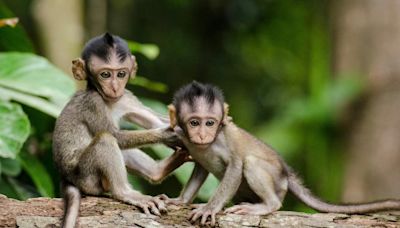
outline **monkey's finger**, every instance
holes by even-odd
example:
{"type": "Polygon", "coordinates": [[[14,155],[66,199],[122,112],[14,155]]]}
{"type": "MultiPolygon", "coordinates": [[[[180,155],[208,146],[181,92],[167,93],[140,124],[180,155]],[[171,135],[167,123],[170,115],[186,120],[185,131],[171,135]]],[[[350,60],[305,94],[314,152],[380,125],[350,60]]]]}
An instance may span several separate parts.
{"type": "Polygon", "coordinates": [[[191,155],[187,155],[185,158],[185,161],[188,162],[194,161],[193,157],[191,155]]]}
{"type": "Polygon", "coordinates": [[[157,207],[161,213],[166,213],[167,211],[167,209],[165,205],[164,201],[162,201],[159,197],[155,197],[153,200],[157,207]]]}
{"type": "Polygon", "coordinates": [[[140,204],[139,207],[143,210],[146,215],[151,215],[150,211],[149,210],[148,205],[144,204],[140,204]]]}
{"type": "Polygon", "coordinates": [[[195,222],[202,214],[203,213],[199,212],[195,211],[197,212],[192,212],[190,216],[191,219],[189,219],[193,222],[195,222]]]}
{"type": "Polygon", "coordinates": [[[153,215],[154,214],[158,216],[161,216],[161,214],[157,207],[155,203],[151,201],[150,201],[146,204],[148,204],[153,215]]]}
{"type": "Polygon", "coordinates": [[[215,213],[211,213],[211,226],[214,227],[216,223],[216,217],[215,213]]]}
{"type": "Polygon", "coordinates": [[[209,216],[210,216],[210,212],[208,211],[206,212],[202,215],[201,222],[202,225],[205,225],[209,216]]]}
{"type": "Polygon", "coordinates": [[[240,215],[244,215],[248,214],[247,210],[243,208],[239,208],[239,209],[232,213],[235,214],[240,215]]]}
{"type": "Polygon", "coordinates": [[[223,212],[226,213],[233,213],[241,208],[237,206],[233,206],[229,208],[228,208],[223,212]]]}
{"type": "Polygon", "coordinates": [[[191,203],[190,208],[195,209],[197,209],[205,205],[203,204],[192,204],[191,203]]]}
{"type": "Polygon", "coordinates": [[[162,200],[166,200],[171,199],[165,194],[161,194],[157,196],[158,198],[162,200]]]}
{"type": "Polygon", "coordinates": [[[249,213],[245,210],[241,210],[237,212],[234,214],[242,215],[246,215],[249,213]]]}

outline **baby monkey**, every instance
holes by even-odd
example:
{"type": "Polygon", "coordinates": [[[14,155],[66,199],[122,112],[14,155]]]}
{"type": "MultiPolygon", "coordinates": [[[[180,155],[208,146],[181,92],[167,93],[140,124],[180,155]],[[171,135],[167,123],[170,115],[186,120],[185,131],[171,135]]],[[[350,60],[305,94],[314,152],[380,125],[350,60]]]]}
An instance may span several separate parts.
{"type": "Polygon", "coordinates": [[[148,214],[152,213],[157,215],[166,210],[162,197],[150,197],[132,189],[127,178],[127,171],[138,174],[153,182],[159,182],[169,173],[186,161],[186,155],[178,150],[172,156],[158,163],[136,147],[156,143],[165,143],[173,147],[177,142],[176,134],[169,128],[168,119],[162,117],[143,105],[132,93],[125,89],[127,83],[130,77],[134,77],[137,69],[135,57],[131,54],[126,42],[119,37],[107,33],[92,39],[86,44],[81,57],[73,61],[72,71],[76,80],[87,80],[87,89],[77,92],[71,99],[57,119],[53,135],[53,150],[54,160],[59,170],[61,175],[65,209],[62,227],[74,227],[78,215],[81,193],[88,195],[103,195],[109,192],[113,198],[138,207],[148,214]],[[153,128],[157,129],[131,131],[121,130],[119,126],[120,118],[138,124],[146,129],[153,128]]]}
{"type": "Polygon", "coordinates": [[[194,82],[183,87],[174,94],[173,104],[169,106],[170,122],[185,145],[195,162],[195,168],[188,182],[179,197],[170,201],[174,203],[191,203],[209,173],[214,174],[220,181],[218,188],[207,204],[199,206],[191,212],[190,218],[193,222],[201,218],[201,224],[205,224],[210,216],[212,226],[215,226],[215,216],[233,197],[236,202],[242,202],[225,210],[226,213],[261,215],[265,215],[280,209],[285,196],[288,190],[307,205],[321,212],[348,213],[363,213],[386,210],[400,209],[400,200],[391,200],[351,205],[339,205],[327,203],[314,196],[308,189],[303,186],[301,181],[290,168],[273,149],[234,124],[228,116],[228,105],[224,103],[222,91],[214,86],[194,82]]]}

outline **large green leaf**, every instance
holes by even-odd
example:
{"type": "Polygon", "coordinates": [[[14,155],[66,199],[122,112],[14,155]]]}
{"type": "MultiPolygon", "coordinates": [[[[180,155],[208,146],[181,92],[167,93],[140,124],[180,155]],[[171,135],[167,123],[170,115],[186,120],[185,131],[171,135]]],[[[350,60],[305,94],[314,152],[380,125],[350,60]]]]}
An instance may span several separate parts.
{"type": "MultiPolygon", "coordinates": [[[[4,27],[0,28],[0,50],[7,51],[34,52],[34,48],[32,43],[20,23],[14,28],[10,27],[4,27]]],[[[9,18],[15,16],[5,5],[1,0],[0,2],[0,18],[9,18]]]]}
{"type": "Polygon", "coordinates": [[[73,80],[67,75],[60,70],[49,63],[46,59],[33,54],[25,53],[9,52],[7,53],[0,53],[0,92],[2,99],[12,99],[42,111],[53,116],[57,116],[75,90],[75,85],[73,80]]]}
{"type": "Polygon", "coordinates": [[[0,158],[0,165],[1,163],[3,173],[9,176],[17,176],[21,171],[21,166],[19,162],[15,159],[5,158],[0,158]]]}
{"type": "Polygon", "coordinates": [[[29,175],[32,179],[39,192],[42,196],[49,197],[54,197],[54,192],[53,183],[51,178],[49,174],[38,158],[32,155],[25,151],[23,151],[18,155],[18,159],[20,163],[21,163],[23,168],[29,175]]]}
{"type": "Polygon", "coordinates": [[[27,116],[22,110],[21,106],[17,104],[4,101],[0,101],[0,157],[7,158],[16,158],[17,153],[19,152],[23,144],[27,138],[30,132],[30,124],[27,116]]]}

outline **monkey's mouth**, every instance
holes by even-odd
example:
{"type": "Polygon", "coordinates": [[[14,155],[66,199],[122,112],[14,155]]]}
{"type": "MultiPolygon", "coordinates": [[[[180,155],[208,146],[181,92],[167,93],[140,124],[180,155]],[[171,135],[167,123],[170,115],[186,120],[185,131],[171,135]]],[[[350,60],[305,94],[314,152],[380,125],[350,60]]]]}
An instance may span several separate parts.
{"type": "Polygon", "coordinates": [[[116,101],[120,99],[122,95],[112,95],[104,93],[103,94],[103,98],[108,101],[116,101]]]}
{"type": "Polygon", "coordinates": [[[201,142],[196,142],[192,141],[190,142],[196,146],[196,147],[203,148],[203,149],[208,147],[213,143],[211,142],[203,142],[205,143],[201,142]]]}

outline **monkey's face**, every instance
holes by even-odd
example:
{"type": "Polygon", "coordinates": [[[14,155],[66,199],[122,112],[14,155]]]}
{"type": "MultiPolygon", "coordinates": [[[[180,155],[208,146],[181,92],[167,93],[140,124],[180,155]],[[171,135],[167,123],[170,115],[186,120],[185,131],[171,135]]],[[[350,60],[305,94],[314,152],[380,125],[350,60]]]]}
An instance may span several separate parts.
{"type": "Polygon", "coordinates": [[[97,83],[97,88],[99,92],[106,101],[115,101],[119,99],[124,93],[126,85],[129,79],[131,74],[135,72],[136,66],[135,58],[132,55],[124,60],[123,61],[119,60],[114,51],[107,62],[100,58],[96,56],[92,56],[89,63],[90,71],[92,75],[97,83]]]}
{"type": "Polygon", "coordinates": [[[209,104],[202,96],[194,101],[194,105],[192,107],[187,103],[183,103],[181,107],[180,116],[179,116],[181,128],[183,128],[188,137],[189,141],[200,148],[206,148],[212,144],[215,140],[219,131],[220,126],[223,116],[223,110],[218,102],[214,100],[213,104],[209,104]]]}

